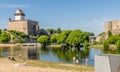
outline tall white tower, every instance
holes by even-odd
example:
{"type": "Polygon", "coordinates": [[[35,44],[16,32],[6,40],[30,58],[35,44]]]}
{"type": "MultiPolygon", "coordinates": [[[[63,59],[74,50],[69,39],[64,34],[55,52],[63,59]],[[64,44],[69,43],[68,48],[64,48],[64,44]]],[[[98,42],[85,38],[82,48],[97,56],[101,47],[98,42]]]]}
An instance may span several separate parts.
{"type": "Polygon", "coordinates": [[[13,14],[15,15],[15,20],[24,20],[24,16],[25,16],[24,12],[21,10],[20,9],[16,10],[17,11],[13,14]]]}

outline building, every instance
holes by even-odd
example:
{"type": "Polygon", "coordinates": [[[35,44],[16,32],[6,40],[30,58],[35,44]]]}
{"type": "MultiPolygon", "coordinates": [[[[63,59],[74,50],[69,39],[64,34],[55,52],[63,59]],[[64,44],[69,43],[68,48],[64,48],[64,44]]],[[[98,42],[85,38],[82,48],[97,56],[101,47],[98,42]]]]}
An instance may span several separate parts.
{"type": "Polygon", "coordinates": [[[108,31],[112,31],[111,32],[113,35],[118,34],[120,34],[120,20],[112,20],[114,21],[105,22],[105,31],[107,35],[108,31]]]}
{"type": "Polygon", "coordinates": [[[90,36],[89,39],[89,43],[90,45],[94,45],[95,40],[96,42],[96,37],[94,36],[90,36]]]}
{"type": "Polygon", "coordinates": [[[94,62],[95,66],[94,70],[96,70],[93,72],[120,72],[120,55],[116,55],[108,54],[110,55],[104,54],[100,55],[95,55],[95,64],[94,62]]]}
{"type": "Polygon", "coordinates": [[[39,29],[38,22],[36,21],[29,20],[25,20],[25,15],[23,11],[19,9],[17,10],[16,11],[14,14],[15,19],[13,20],[12,21],[9,17],[8,24],[8,30],[13,30],[22,32],[28,35],[37,35],[39,31],[39,29]]]}

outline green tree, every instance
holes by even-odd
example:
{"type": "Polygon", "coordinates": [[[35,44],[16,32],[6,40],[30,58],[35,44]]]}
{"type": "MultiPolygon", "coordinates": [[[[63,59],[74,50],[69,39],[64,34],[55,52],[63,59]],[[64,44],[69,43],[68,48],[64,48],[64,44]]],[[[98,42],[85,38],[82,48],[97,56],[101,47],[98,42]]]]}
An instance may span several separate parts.
{"type": "Polygon", "coordinates": [[[0,28],[0,33],[1,35],[2,31],[0,28]]]}
{"type": "Polygon", "coordinates": [[[109,43],[106,39],[103,43],[103,46],[104,50],[109,50],[109,43]]]}
{"type": "Polygon", "coordinates": [[[115,44],[119,39],[120,41],[120,36],[116,35],[113,35],[108,38],[109,44],[115,44]]]}
{"type": "Polygon", "coordinates": [[[81,33],[83,32],[79,30],[75,30],[73,31],[72,31],[66,40],[66,44],[67,43],[70,45],[75,46],[79,46],[82,41],[83,41],[81,33]]]}
{"type": "Polygon", "coordinates": [[[9,42],[10,40],[10,36],[7,32],[3,31],[1,34],[0,38],[0,42],[4,42],[2,43],[6,42],[9,42]]]}
{"type": "Polygon", "coordinates": [[[57,43],[65,43],[66,40],[69,35],[72,31],[70,30],[64,30],[63,32],[58,34],[57,41],[57,43]]]}
{"type": "Polygon", "coordinates": [[[119,52],[120,50],[120,41],[119,39],[116,43],[116,47],[119,52]]]}
{"type": "Polygon", "coordinates": [[[57,28],[57,31],[56,31],[58,34],[62,32],[61,29],[62,28],[57,28]]]}
{"type": "Polygon", "coordinates": [[[86,39],[84,42],[84,48],[88,48],[89,44],[89,43],[86,39]]]}
{"type": "Polygon", "coordinates": [[[90,32],[88,32],[89,36],[94,36],[94,33],[90,32]]]}
{"type": "Polygon", "coordinates": [[[37,39],[38,43],[40,43],[44,45],[42,46],[46,45],[46,42],[48,42],[49,37],[45,35],[42,36],[41,36],[37,39]]]}
{"type": "Polygon", "coordinates": [[[54,29],[46,29],[47,33],[51,36],[51,35],[56,33],[56,30],[54,29]]]}
{"type": "Polygon", "coordinates": [[[52,34],[50,38],[50,41],[53,43],[57,42],[57,40],[58,34],[52,34]]]}
{"type": "Polygon", "coordinates": [[[108,32],[108,38],[112,36],[112,34],[110,30],[108,32]]]}

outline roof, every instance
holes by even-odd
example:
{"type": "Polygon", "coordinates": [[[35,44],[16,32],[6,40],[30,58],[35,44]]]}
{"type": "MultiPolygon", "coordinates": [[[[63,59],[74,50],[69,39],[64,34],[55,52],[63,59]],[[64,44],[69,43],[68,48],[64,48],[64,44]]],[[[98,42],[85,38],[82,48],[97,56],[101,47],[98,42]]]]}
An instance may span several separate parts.
{"type": "Polygon", "coordinates": [[[25,16],[24,12],[20,9],[17,9],[15,13],[15,15],[21,15],[25,16]]]}

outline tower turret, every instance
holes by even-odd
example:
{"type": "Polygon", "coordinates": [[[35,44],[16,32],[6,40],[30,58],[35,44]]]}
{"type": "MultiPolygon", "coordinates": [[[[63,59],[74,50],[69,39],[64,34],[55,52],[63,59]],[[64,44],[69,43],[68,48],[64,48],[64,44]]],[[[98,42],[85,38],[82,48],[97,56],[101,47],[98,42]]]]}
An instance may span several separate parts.
{"type": "Polygon", "coordinates": [[[14,12],[15,20],[24,20],[24,16],[25,16],[24,12],[22,10],[18,9],[19,10],[16,10],[15,14],[14,12]]]}

